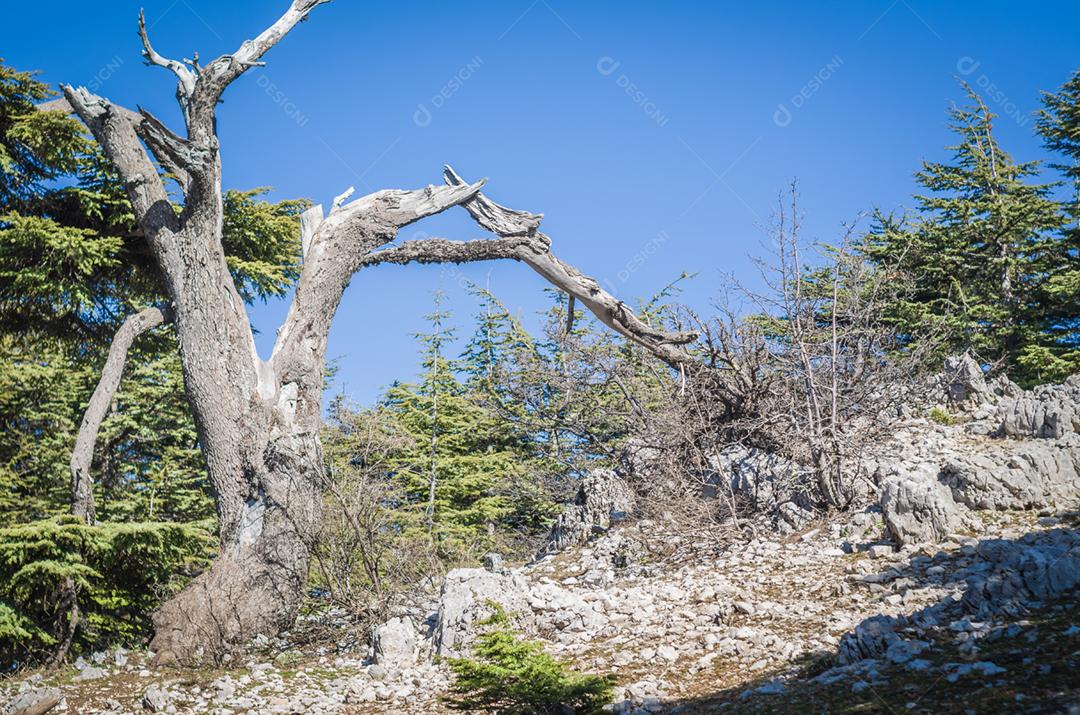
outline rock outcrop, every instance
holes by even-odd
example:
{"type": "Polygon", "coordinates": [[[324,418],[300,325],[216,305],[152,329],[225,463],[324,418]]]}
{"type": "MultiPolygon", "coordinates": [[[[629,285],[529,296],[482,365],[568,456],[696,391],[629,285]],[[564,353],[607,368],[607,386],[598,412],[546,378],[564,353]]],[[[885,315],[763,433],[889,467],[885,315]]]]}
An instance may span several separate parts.
{"type": "Polygon", "coordinates": [[[1044,386],[1025,392],[1003,377],[986,382],[978,365],[968,356],[949,360],[941,378],[946,406],[959,411],[957,423],[943,424],[916,418],[900,426],[889,441],[879,446],[869,458],[875,462],[880,501],[889,535],[899,544],[935,542],[962,525],[976,525],[971,510],[1039,510],[1064,508],[1080,500],[1080,435],[1075,428],[1080,424],[1080,375],[1061,385],[1044,386]]]}
{"type": "Polygon", "coordinates": [[[952,489],[955,500],[973,509],[1007,510],[1037,509],[1067,504],[1080,496],[1080,476],[1077,471],[1080,460],[1080,439],[1075,434],[1060,440],[1035,440],[1013,441],[1008,444],[985,444],[981,450],[958,451],[944,456],[940,479],[952,489]]]}
{"type": "Polygon", "coordinates": [[[963,517],[949,489],[938,481],[936,474],[919,473],[889,477],[882,485],[880,503],[887,532],[900,545],[937,542],[963,525],[963,517]]]}
{"type": "Polygon", "coordinates": [[[1080,375],[1074,375],[1059,385],[1043,385],[1021,394],[1002,407],[1001,414],[1000,435],[1013,437],[1030,437],[1048,439],[1059,439],[1069,433],[1080,433],[1080,375]]]}
{"type": "Polygon", "coordinates": [[[549,550],[558,551],[570,546],[584,544],[591,538],[603,533],[616,523],[626,518],[633,508],[633,493],[625,482],[614,471],[606,469],[596,469],[589,472],[582,480],[574,502],[556,520],[548,537],[547,546],[549,550]]]}
{"type": "Polygon", "coordinates": [[[434,654],[441,657],[455,657],[466,655],[467,646],[477,634],[478,623],[491,616],[493,612],[492,604],[498,604],[522,626],[521,617],[529,611],[528,586],[520,572],[499,573],[477,568],[463,568],[449,572],[441,589],[439,609],[433,635],[434,654]]]}
{"type": "Polygon", "coordinates": [[[946,402],[950,407],[961,410],[974,408],[991,401],[993,396],[981,367],[969,353],[945,359],[942,377],[946,402]]]}
{"type": "Polygon", "coordinates": [[[1080,586],[1080,536],[1073,532],[1055,530],[1039,535],[1031,535],[1021,542],[1005,540],[987,540],[980,543],[977,552],[984,566],[966,580],[967,586],[962,601],[965,610],[977,619],[983,621],[1004,615],[1016,615],[1033,603],[1058,598],[1080,586]]]}
{"type": "Polygon", "coordinates": [[[924,650],[928,645],[925,641],[905,639],[896,632],[901,620],[887,616],[875,616],[862,622],[851,632],[843,636],[839,648],[838,662],[842,665],[848,665],[866,659],[886,659],[892,663],[899,664],[907,662],[924,650]]]}
{"type": "Polygon", "coordinates": [[[792,533],[810,522],[815,516],[813,506],[806,497],[805,484],[812,479],[812,471],[783,456],[766,450],[738,445],[732,445],[708,457],[710,469],[715,473],[714,484],[707,492],[707,496],[723,496],[729,494],[755,511],[771,515],[773,523],[781,533],[792,533]]]}

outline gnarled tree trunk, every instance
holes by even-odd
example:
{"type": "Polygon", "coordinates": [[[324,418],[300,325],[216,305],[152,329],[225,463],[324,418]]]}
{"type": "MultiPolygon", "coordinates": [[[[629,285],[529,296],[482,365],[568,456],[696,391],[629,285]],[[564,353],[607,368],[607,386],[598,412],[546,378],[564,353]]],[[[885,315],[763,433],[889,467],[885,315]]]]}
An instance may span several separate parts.
{"type": "Polygon", "coordinates": [[[183,138],[145,111],[132,112],[79,88],[63,87],[66,100],[43,108],[74,111],[93,133],[123,181],[136,216],[162,274],[173,313],[187,393],[215,494],[220,526],[220,552],[213,565],[157,611],[152,646],[160,663],[213,660],[259,633],[269,634],[292,621],[305,590],[311,547],[309,540],[319,518],[323,463],[319,432],[327,336],[343,292],[357,270],[372,265],[511,259],[521,261],[587,306],[604,323],[677,367],[691,361],[679,346],[695,338],[693,334],[668,334],[648,326],[592,279],[555,257],[549,239],[539,231],[541,216],[500,206],[479,193],[483,182],[468,184],[447,167],[444,185],[406,191],[384,190],[347,203],[351,189],[335,200],[327,216],[319,205],[306,211],[301,222],[302,269],[292,304],[269,359],[259,358],[245,308],[228,270],[222,244],[223,210],[220,157],[214,110],[224,90],[324,0],[294,0],[283,16],[262,34],[203,66],[167,59],[153,49],[140,16],[140,34],[148,62],[170,69],[178,78],[177,94],[186,124],[183,138]],[[461,242],[436,238],[391,245],[402,227],[455,206],[462,206],[496,238],[461,242]],[[183,186],[183,210],[176,214],[151,156],[183,186]]]}

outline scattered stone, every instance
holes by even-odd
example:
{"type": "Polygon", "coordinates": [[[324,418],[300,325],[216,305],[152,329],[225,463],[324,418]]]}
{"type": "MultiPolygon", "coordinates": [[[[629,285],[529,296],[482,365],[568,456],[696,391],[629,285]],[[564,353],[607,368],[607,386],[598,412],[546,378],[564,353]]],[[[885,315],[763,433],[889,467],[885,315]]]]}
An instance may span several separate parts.
{"type": "Polygon", "coordinates": [[[152,684],[146,688],[141,702],[144,709],[153,712],[164,712],[168,706],[169,702],[168,692],[156,684],[152,684]]]}
{"type": "Polygon", "coordinates": [[[891,556],[894,552],[893,548],[888,545],[871,545],[867,551],[867,553],[871,559],[882,559],[891,556]]]}
{"type": "Polygon", "coordinates": [[[17,695],[14,699],[7,704],[1,712],[5,715],[42,715],[48,712],[58,705],[62,698],[61,690],[54,688],[30,688],[17,695]]]}
{"type": "Polygon", "coordinates": [[[88,665],[79,672],[80,673],[73,678],[77,681],[84,681],[97,679],[106,676],[107,672],[102,668],[88,665]]]}
{"type": "Polygon", "coordinates": [[[393,668],[398,668],[414,664],[416,657],[416,630],[410,618],[406,617],[396,617],[376,627],[373,632],[373,649],[376,663],[393,668]]]}

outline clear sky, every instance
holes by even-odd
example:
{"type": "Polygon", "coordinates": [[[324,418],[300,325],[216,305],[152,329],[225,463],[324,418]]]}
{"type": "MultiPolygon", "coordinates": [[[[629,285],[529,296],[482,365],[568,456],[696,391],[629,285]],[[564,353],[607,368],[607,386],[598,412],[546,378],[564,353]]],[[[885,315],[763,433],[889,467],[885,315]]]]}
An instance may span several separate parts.
{"type": "MultiPolygon", "coordinates": [[[[1080,5],[1074,2],[875,0],[840,2],[636,2],[547,0],[370,2],[336,0],[311,16],[228,91],[218,114],[227,188],[272,187],[275,198],[307,197],[326,204],[351,184],[361,193],[439,183],[444,162],[469,179],[489,177],[486,194],[509,206],[542,213],[558,254],[600,280],[621,298],[649,295],[686,270],[700,272],[683,297],[691,304],[706,309],[724,271],[750,278],[749,254],[762,254],[768,217],[780,190],[797,178],[808,238],[834,239],[841,223],[874,206],[897,208],[910,203],[912,173],[923,159],[944,158],[948,102],[962,98],[957,75],[984,90],[999,119],[1001,140],[1017,159],[1043,158],[1030,115],[1038,107],[1040,90],[1056,89],[1080,64],[1080,5]]],[[[437,287],[464,324],[475,307],[460,285],[462,277],[484,284],[528,318],[545,305],[543,281],[519,264],[486,264],[461,267],[385,267],[358,274],[346,295],[331,335],[330,354],[341,359],[337,390],[368,403],[394,378],[410,378],[418,368],[412,333],[421,329],[437,287]]],[[[113,0],[106,3],[66,2],[9,3],[0,26],[0,55],[15,67],[40,69],[49,83],[83,84],[124,105],[145,107],[180,128],[171,73],[142,65],[135,21],[141,3],[113,0]]],[[[155,49],[169,56],[217,56],[264,29],[287,7],[287,0],[144,0],[155,49]]],[[[483,237],[462,210],[407,229],[460,239],[483,237]]],[[[265,351],[287,307],[279,302],[251,308],[265,351]]]]}

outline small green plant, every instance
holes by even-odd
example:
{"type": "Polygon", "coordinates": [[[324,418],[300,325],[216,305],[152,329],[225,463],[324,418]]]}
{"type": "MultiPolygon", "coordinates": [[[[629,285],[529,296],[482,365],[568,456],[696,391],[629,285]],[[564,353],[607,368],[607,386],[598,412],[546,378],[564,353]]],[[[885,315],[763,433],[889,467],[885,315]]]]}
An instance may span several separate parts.
{"type": "Polygon", "coordinates": [[[0,529],[0,671],[44,660],[57,643],[70,612],[61,599],[66,582],[77,587],[79,622],[72,649],[76,654],[117,644],[132,645],[150,633],[150,614],[162,597],[179,586],[178,574],[205,566],[212,541],[209,523],[102,523],[90,525],[73,516],[65,515],[0,529]]]}
{"type": "Polygon", "coordinates": [[[945,425],[951,425],[955,424],[955,420],[951,414],[941,407],[935,407],[930,410],[929,415],[930,420],[938,424],[945,425]]]}
{"type": "Polygon", "coordinates": [[[497,604],[489,602],[494,614],[480,623],[489,628],[479,636],[473,648],[474,658],[450,659],[449,664],[456,678],[447,702],[451,708],[473,712],[490,712],[502,715],[543,715],[570,712],[580,715],[598,714],[613,698],[614,679],[610,676],[582,675],[570,672],[568,665],[555,659],[543,650],[542,644],[521,639],[511,627],[505,611],[497,604]]]}

